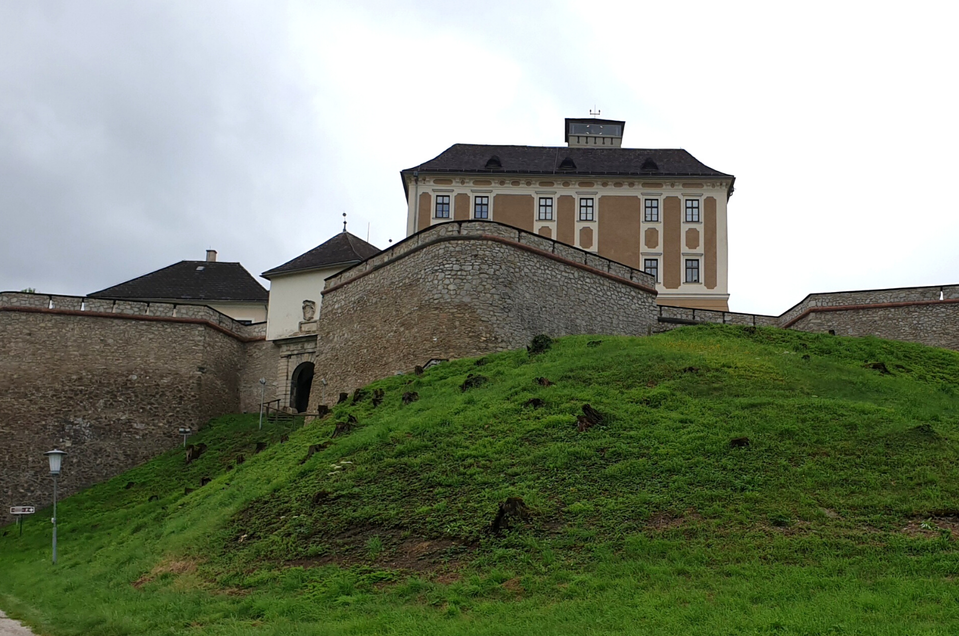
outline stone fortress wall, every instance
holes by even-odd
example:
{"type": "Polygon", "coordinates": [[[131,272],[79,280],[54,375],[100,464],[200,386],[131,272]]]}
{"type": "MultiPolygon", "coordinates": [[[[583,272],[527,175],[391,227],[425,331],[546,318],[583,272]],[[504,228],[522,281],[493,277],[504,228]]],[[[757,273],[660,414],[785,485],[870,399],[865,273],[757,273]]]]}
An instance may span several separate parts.
{"type": "Polygon", "coordinates": [[[179,426],[197,429],[215,415],[259,409],[259,377],[274,378],[268,371],[276,368],[262,324],[245,326],[205,306],[141,303],[36,294],[2,293],[0,297],[0,387],[0,523],[11,520],[7,515],[9,505],[44,505],[51,500],[52,485],[44,452],[55,447],[67,451],[61,482],[65,496],[89,485],[103,481],[180,443],[179,426]]]}
{"type": "Polygon", "coordinates": [[[655,282],[650,275],[585,251],[507,225],[481,221],[456,221],[437,225],[416,234],[367,261],[327,279],[323,297],[310,410],[374,380],[397,373],[408,372],[432,359],[453,359],[518,348],[528,344],[535,335],[606,334],[649,335],[656,324],[655,282]]]}
{"type": "Polygon", "coordinates": [[[703,323],[741,324],[776,327],[844,336],[873,336],[886,339],[920,343],[925,345],[959,350],[959,285],[945,285],[811,294],[779,316],[735,313],[660,306],[658,331],[663,331],[684,325],[703,323]]]}
{"type": "MultiPolygon", "coordinates": [[[[473,356],[525,346],[534,335],[601,334],[645,335],[689,324],[716,323],[779,327],[852,336],[872,335],[959,350],[959,285],[812,294],[779,317],[656,305],[653,279],[643,272],[517,228],[486,221],[454,221],[426,229],[363,263],[327,279],[317,340],[310,410],[371,381],[439,359],[473,356]]],[[[65,495],[111,477],[180,443],[179,426],[197,428],[216,415],[237,411],[256,412],[260,403],[259,378],[267,378],[266,400],[283,393],[276,383],[290,381],[276,370],[288,364],[274,344],[265,340],[265,324],[243,325],[208,307],[119,301],[39,294],[1,293],[0,302],[0,522],[13,520],[5,514],[9,505],[48,505],[51,485],[43,452],[56,446],[68,451],[62,481],[65,495]]]]}

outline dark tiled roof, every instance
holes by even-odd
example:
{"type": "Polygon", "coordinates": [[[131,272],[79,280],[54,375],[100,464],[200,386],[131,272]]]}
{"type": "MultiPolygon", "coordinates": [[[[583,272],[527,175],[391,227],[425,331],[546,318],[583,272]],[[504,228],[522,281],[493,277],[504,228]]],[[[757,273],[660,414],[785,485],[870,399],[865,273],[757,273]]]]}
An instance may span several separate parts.
{"type": "Polygon", "coordinates": [[[239,262],[182,261],[175,264],[88,295],[94,298],[141,300],[182,300],[268,302],[268,293],[239,262]]]}
{"type": "Polygon", "coordinates": [[[376,247],[348,232],[343,231],[324,243],[301,255],[279,266],[264,272],[262,276],[268,279],[275,275],[324,268],[339,265],[351,265],[366,260],[381,251],[376,247]]]}
{"type": "Polygon", "coordinates": [[[666,177],[711,177],[734,178],[730,175],[709,168],[683,149],[651,149],[572,147],[503,146],[496,145],[455,144],[435,158],[420,165],[403,171],[405,187],[405,176],[413,171],[494,174],[565,174],[582,176],[591,175],[615,175],[651,178],[666,177]],[[502,168],[490,169],[485,166],[492,156],[497,157],[502,168]]]}

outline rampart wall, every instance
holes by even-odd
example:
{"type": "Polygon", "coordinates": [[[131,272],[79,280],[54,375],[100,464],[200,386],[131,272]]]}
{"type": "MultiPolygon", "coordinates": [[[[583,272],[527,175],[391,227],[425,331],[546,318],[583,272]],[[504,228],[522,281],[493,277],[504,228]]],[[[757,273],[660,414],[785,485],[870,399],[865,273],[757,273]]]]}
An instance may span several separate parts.
{"type": "Polygon", "coordinates": [[[603,334],[648,335],[656,325],[655,286],[651,276],[587,252],[496,222],[446,222],[421,232],[361,264],[326,280],[318,331],[315,379],[311,397],[311,411],[323,401],[324,391],[327,401],[376,379],[400,372],[407,372],[429,360],[468,357],[522,347],[536,335],[603,334]]]}
{"type": "Polygon", "coordinates": [[[830,293],[826,294],[811,294],[780,317],[780,325],[784,328],[849,336],[871,335],[881,338],[912,342],[933,346],[959,350],[959,285],[948,285],[830,293]]]}
{"type": "MultiPolygon", "coordinates": [[[[959,350],[959,285],[811,294],[779,317],[656,305],[654,281],[646,273],[526,231],[491,222],[456,221],[431,227],[395,245],[367,261],[327,279],[317,335],[311,410],[371,381],[424,364],[428,360],[466,357],[522,347],[536,335],[605,334],[644,335],[690,324],[711,323],[780,327],[850,336],[870,335],[959,350]]],[[[62,482],[65,494],[109,478],[179,443],[179,426],[199,427],[212,417],[230,412],[258,410],[262,378],[267,378],[266,400],[283,392],[277,386],[281,349],[265,339],[265,324],[243,325],[208,307],[3,292],[0,296],[0,507],[0,524],[9,505],[46,505],[50,499],[50,481],[43,452],[57,446],[68,451],[62,482]]]]}
{"type": "Polygon", "coordinates": [[[657,331],[664,331],[684,325],[703,323],[741,324],[776,327],[846,336],[870,336],[959,350],[959,285],[943,285],[811,294],[778,317],[774,316],[735,313],[673,307],[660,307],[657,331]]]}
{"type": "Polygon", "coordinates": [[[138,303],[31,294],[4,293],[0,295],[0,502],[0,522],[6,519],[8,505],[47,505],[51,496],[51,481],[43,452],[57,447],[67,452],[61,484],[65,495],[118,474],[181,442],[177,429],[186,425],[196,430],[211,418],[225,413],[258,409],[260,386],[250,375],[275,366],[263,336],[264,325],[245,326],[207,307],[138,303]]]}

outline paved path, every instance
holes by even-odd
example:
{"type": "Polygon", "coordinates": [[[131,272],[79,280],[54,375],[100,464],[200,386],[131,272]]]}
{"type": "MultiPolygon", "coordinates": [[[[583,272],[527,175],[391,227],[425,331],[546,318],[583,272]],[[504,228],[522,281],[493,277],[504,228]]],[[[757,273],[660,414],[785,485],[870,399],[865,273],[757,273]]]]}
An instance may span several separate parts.
{"type": "Polygon", "coordinates": [[[6,616],[2,610],[0,610],[0,636],[34,636],[34,633],[25,627],[24,627],[18,622],[8,618],[6,616]]]}

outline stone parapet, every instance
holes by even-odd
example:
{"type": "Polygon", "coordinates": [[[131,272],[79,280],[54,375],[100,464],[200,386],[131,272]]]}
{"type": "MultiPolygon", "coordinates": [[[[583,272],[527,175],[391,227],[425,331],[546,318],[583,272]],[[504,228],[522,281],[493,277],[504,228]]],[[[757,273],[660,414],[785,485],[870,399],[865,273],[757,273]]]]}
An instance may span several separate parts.
{"type": "Polygon", "coordinates": [[[0,297],[0,310],[37,310],[58,313],[79,313],[103,315],[108,314],[117,317],[131,316],[174,319],[205,322],[230,333],[241,339],[257,339],[265,336],[266,323],[259,323],[252,325],[245,325],[216,310],[204,305],[114,300],[72,296],[16,292],[1,292],[0,297]]]}
{"type": "Polygon", "coordinates": [[[659,310],[657,331],[666,331],[680,326],[703,323],[716,323],[776,327],[849,336],[872,336],[959,350],[959,285],[932,286],[811,294],[778,317],[663,306],[659,310]]]}
{"type": "Polygon", "coordinates": [[[543,254],[549,254],[559,259],[584,266],[646,287],[655,295],[655,278],[644,271],[632,268],[590,252],[566,245],[533,233],[491,221],[453,221],[432,226],[392,246],[370,259],[326,279],[325,290],[329,290],[387,265],[437,241],[456,239],[462,240],[488,238],[496,238],[522,246],[543,254]]]}
{"type": "Polygon", "coordinates": [[[681,326],[704,323],[725,324],[748,326],[778,326],[779,318],[774,316],[692,308],[668,306],[659,306],[657,332],[667,331],[681,326]]]}
{"type": "Polygon", "coordinates": [[[327,279],[317,335],[316,364],[310,411],[326,400],[388,375],[413,371],[413,367],[432,359],[455,359],[523,347],[538,333],[556,337],[575,334],[649,335],[656,324],[657,307],[654,284],[651,276],[580,250],[500,224],[484,222],[453,222],[437,225],[410,238],[365,263],[327,279]]]}
{"type": "Polygon", "coordinates": [[[959,285],[911,287],[870,290],[847,291],[810,294],[780,316],[780,326],[788,327],[803,314],[824,307],[850,307],[894,303],[909,303],[959,299],[959,285]]]}

